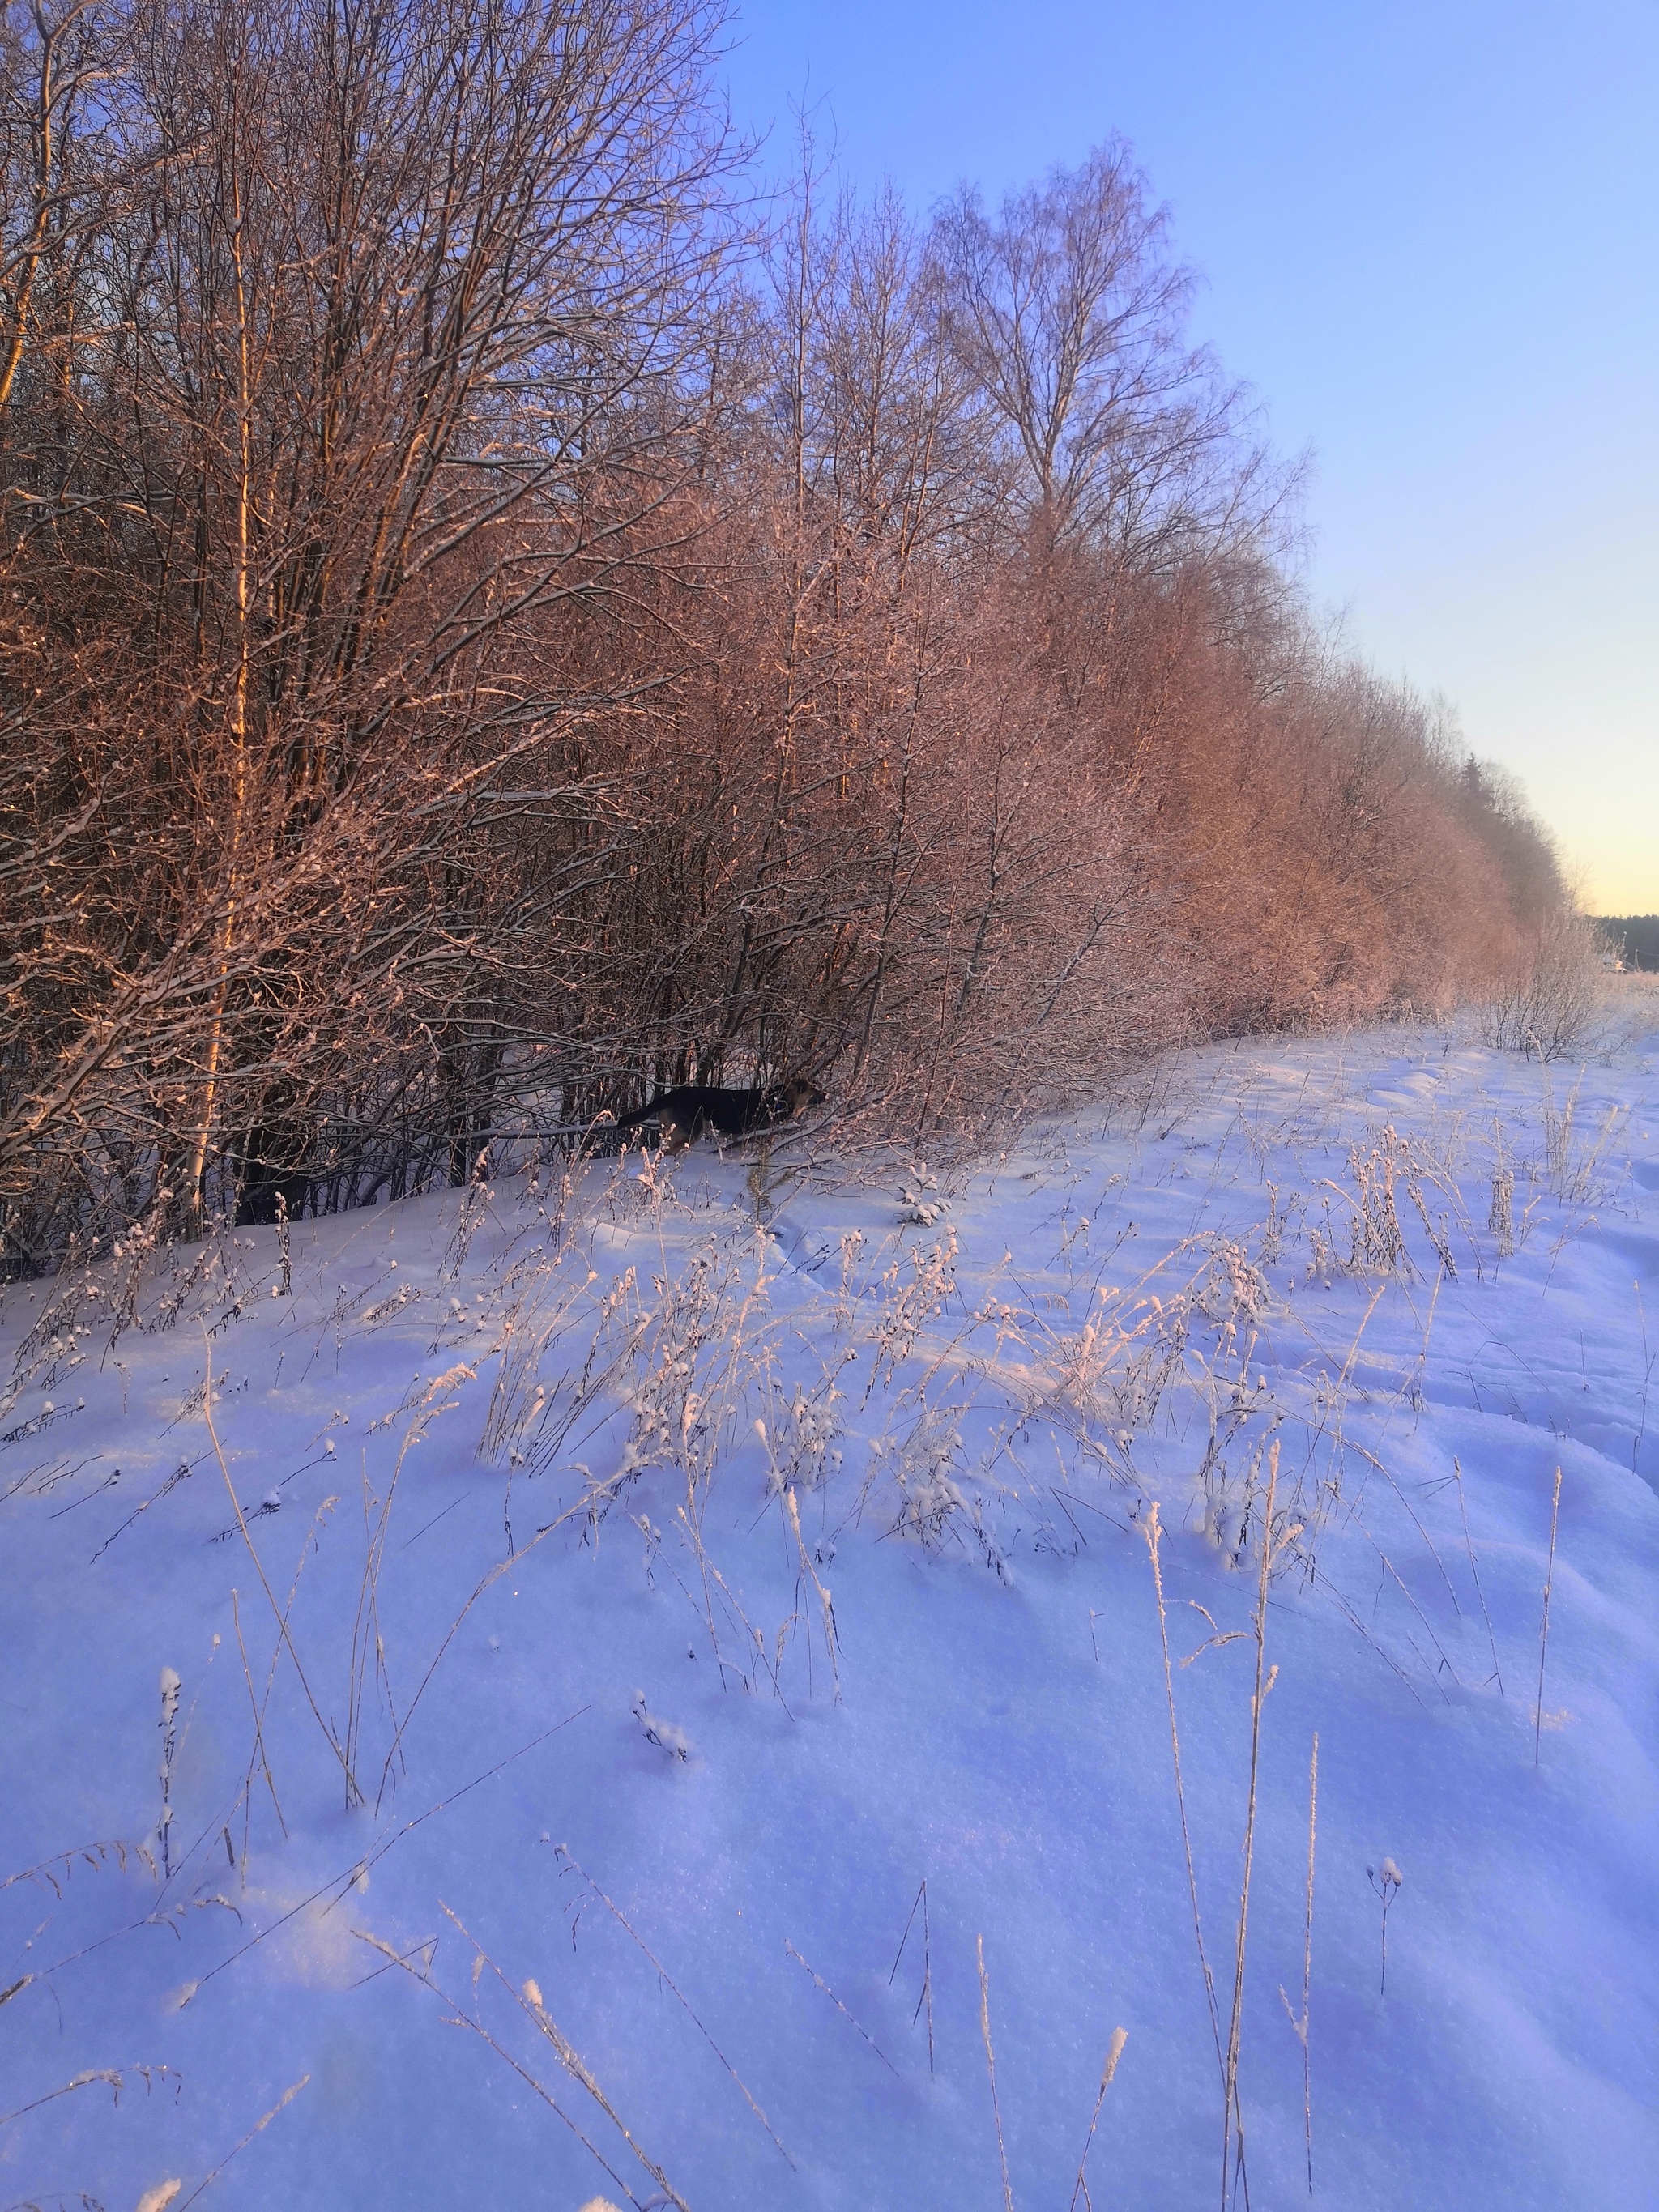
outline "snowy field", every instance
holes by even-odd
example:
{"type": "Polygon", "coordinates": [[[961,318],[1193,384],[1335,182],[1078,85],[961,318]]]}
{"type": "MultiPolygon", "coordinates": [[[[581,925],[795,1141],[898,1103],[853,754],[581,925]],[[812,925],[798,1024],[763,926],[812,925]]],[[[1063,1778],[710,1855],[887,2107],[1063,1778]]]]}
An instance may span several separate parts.
{"type": "Polygon", "coordinates": [[[1410,1031],[1196,1051],[957,1176],[781,1142],[769,1160],[697,1150],[652,1172],[635,1155],[295,1228],[287,1261],[265,1229],[7,1292],[0,1329],[4,1762],[0,2203],[488,2208],[684,2205],[700,2212],[1214,2206],[1232,2081],[1254,2206],[1340,2208],[1637,2207],[1659,2204],[1659,1003],[1631,996],[1582,1072],[1410,1031]],[[1310,1760],[1318,1741],[1310,1920],[1310,1760]]]}

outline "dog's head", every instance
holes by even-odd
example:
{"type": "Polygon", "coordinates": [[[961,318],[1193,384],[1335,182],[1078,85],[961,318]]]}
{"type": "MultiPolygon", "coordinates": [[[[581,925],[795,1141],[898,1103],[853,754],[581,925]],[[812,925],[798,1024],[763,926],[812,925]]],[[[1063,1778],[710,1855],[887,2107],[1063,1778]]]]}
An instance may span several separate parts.
{"type": "Polygon", "coordinates": [[[804,1077],[798,1076],[783,1086],[783,1097],[791,1118],[798,1117],[805,1109],[827,1103],[827,1095],[809,1079],[804,1077]]]}

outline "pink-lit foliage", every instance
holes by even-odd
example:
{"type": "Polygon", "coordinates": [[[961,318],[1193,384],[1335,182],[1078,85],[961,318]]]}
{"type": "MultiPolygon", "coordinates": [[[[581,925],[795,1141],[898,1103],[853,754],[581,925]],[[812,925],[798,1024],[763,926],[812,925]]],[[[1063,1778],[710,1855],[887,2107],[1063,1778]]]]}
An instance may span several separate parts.
{"type": "Polygon", "coordinates": [[[891,198],[825,206],[812,163],[757,247],[743,167],[706,94],[720,23],[698,4],[415,0],[370,14],[315,0],[115,0],[38,17],[0,49],[0,668],[7,731],[0,771],[0,1271],[47,1268],[145,1218],[189,1234],[215,1212],[337,1207],[468,1175],[502,1130],[581,1120],[670,1080],[814,1076],[850,1126],[960,1134],[1066,1097],[1175,1039],[1441,1008],[1510,973],[1566,902],[1547,839],[1417,699],[1330,653],[1291,580],[1296,489],[1240,393],[1184,333],[1190,276],[1121,144],[989,212],[965,194],[921,228],[891,198]]]}

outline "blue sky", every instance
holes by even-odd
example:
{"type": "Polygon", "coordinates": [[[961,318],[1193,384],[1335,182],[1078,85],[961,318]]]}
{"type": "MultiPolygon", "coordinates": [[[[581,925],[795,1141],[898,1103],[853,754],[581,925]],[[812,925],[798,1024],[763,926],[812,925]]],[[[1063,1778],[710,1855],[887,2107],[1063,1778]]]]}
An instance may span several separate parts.
{"type": "Polygon", "coordinates": [[[803,93],[847,182],[867,188],[889,174],[920,210],[966,177],[994,196],[1120,131],[1174,212],[1177,244],[1206,275],[1196,322],[1232,373],[1257,387],[1282,447],[1312,449],[1310,586],[1321,607],[1341,611],[1348,642],[1383,670],[1451,698],[1472,748],[1518,773],[1583,879],[1592,911],[1659,912],[1659,0],[1379,2],[1171,0],[1134,7],[1067,0],[745,0],[733,21],[728,90],[740,125],[775,128],[771,150],[786,161],[803,93]]]}

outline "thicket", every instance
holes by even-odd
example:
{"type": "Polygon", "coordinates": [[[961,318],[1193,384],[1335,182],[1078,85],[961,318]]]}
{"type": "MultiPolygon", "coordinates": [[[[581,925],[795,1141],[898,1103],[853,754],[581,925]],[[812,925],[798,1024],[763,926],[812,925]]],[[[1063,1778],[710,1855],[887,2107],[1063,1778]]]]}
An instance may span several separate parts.
{"type": "Polygon", "coordinates": [[[1659,973],[1659,915],[1595,918],[1594,925],[1604,944],[1617,959],[1633,970],[1659,973]]]}
{"type": "Polygon", "coordinates": [[[139,1221],[187,1234],[209,1214],[354,1205],[469,1173],[497,1133],[631,1103],[659,1081],[813,1073],[847,1113],[915,1134],[1053,1102],[1171,1038],[1437,1007],[1516,969],[1565,902],[1549,845],[1500,778],[1465,760],[1425,704],[1332,651],[1294,586],[1293,473],[1276,465],[1242,395],[1185,331],[1192,282],[1126,149],[1115,143],[990,211],[968,190],[921,223],[890,196],[824,204],[808,151],[799,187],[762,210],[708,91],[721,23],[696,0],[76,0],[58,13],[9,12],[0,50],[0,1212],[6,1273],[47,1268],[139,1221]]]}

